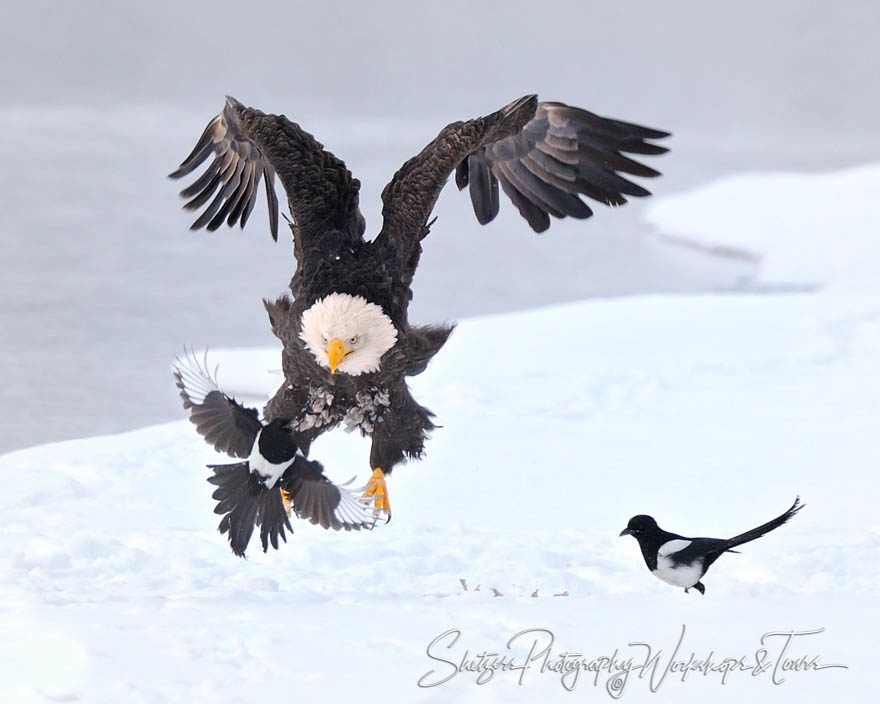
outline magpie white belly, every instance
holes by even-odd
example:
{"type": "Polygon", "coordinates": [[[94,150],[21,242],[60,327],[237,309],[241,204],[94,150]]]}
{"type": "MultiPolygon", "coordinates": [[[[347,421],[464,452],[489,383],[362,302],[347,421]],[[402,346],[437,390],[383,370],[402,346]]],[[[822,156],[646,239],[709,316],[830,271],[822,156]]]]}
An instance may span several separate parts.
{"type": "Polygon", "coordinates": [[[703,560],[698,558],[688,564],[683,564],[673,561],[669,556],[686,548],[692,543],[688,540],[670,540],[662,545],[658,551],[657,560],[657,568],[651,572],[658,578],[667,583],[680,587],[689,588],[698,582],[703,574],[703,560]]]}
{"type": "Polygon", "coordinates": [[[264,484],[268,489],[272,489],[277,481],[294,462],[295,458],[279,463],[274,463],[270,462],[260,454],[259,449],[259,436],[248,459],[249,468],[251,473],[256,473],[262,479],[264,484]]]}
{"type": "Polygon", "coordinates": [[[703,575],[702,564],[702,560],[696,560],[689,565],[675,565],[672,561],[667,558],[662,558],[658,557],[658,568],[652,572],[658,578],[667,583],[680,587],[689,588],[698,582],[703,575]]]}

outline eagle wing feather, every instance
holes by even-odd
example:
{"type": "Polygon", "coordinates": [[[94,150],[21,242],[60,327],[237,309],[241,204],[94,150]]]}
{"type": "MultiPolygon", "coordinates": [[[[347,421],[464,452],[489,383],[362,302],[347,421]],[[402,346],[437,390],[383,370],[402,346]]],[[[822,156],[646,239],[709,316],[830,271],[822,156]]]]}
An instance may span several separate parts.
{"type": "Polygon", "coordinates": [[[535,232],[543,232],[550,226],[550,216],[584,219],[594,214],[581,195],[611,206],[626,204],[628,197],[645,197],[651,192],[620,174],[655,178],[660,172],[629,158],[626,154],[662,155],[667,149],[650,141],[667,137],[667,132],[604,117],[557,102],[540,102],[530,94],[487,116],[448,125],[419,154],[405,163],[382,192],[384,225],[375,245],[385,247],[402,270],[405,283],[410,281],[421,251],[418,243],[428,232],[428,218],[452,170],[459,190],[469,187],[474,212],[481,225],[492,221],[500,211],[499,185],[535,232]]]}
{"type": "Polygon", "coordinates": [[[311,135],[283,115],[267,114],[244,105],[228,96],[223,110],[210,121],[190,154],[169,177],[178,179],[191,173],[209,158],[214,157],[205,172],[180,194],[190,200],[183,207],[188,210],[204,209],[190,228],[216,230],[226,221],[230,227],[237,222],[244,227],[254,207],[260,182],[264,182],[272,237],[277,241],[279,208],[274,186],[276,172],[287,194],[295,237],[298,260],[311,235],[337,229],[352,238],[360,238],[364,231],[364,220],[359,210],[359,183],[341,160],[328,151],[311,135]]]}
{"type": "Polygon", "coordinates": [[[627,202],[627,197],[644,197],[651,194],[648,190],[619,174],[651,178],[660,175],[658,171],[628,157],[627,153],[658,155],[668,150],[649,141],[669,136],[667,132],[599,116],[585,110],[556,102],[543,102],[538,104],[534,117],[520,132],[484,145],[457,165],[456,181],[460,190],[468,185],[475,214],[482,225],[490,221],[498,214],[496,180],[535,232],[544,232],[550,225],[549,215],[584,219],[591,216],[593,211],[579,196],[583,195],[607,205],[618,206],[627,202]]]}

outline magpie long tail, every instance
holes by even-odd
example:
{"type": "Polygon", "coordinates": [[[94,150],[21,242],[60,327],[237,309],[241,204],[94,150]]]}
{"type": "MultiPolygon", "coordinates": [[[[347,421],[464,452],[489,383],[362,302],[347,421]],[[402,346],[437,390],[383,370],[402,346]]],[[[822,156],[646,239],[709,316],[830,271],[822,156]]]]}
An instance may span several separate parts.
{"type": "Polygon", "coordinates": [[[779,527],[787,522],[797,513],[803,508],[804,504],[800,503],[799,497],[798,496],[792,506],[783,514],[762,525],[727,540],[726,551],[732,551],[731,548],[754,540],[779,527]]]}
{"type": "Polygon", "coordinates": [[[263,552],[267,551],[269,544],[277,550],[279,536],[286,542],[285,528],[293,533],[284,505],[280,491],[267,489],[257,475],[251,472],[247,461],[224,465],[208,465],[215,472],[207,481],[217,487],[211,496],[218,502],[213,512],[224,516],[217,529],[223,534],[227,534],[231,548],[236,555],[243,557],[256,526],[260,526],[260,536],[263,552]]]}

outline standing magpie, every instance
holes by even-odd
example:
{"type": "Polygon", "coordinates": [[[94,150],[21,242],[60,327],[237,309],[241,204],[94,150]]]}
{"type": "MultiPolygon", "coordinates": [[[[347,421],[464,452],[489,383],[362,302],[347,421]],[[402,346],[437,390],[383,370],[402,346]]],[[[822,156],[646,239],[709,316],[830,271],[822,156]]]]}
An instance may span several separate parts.
{"type": "Polygon", "coordinates": [[[731,548],[756,539],[777,528],[792,518],[803,506],[798,496],[792,506],[783,514],[762,525],[729,539],[699,538],[689,538],[662,530],[652,516],[638,515],[631,518],[620,536],[631,535],[637,539],[645,561],[650,571],[661,580],[675,586],[684,587],[686,593],[692,587],[704,595],[705,587],[700,581],[712,563],[726,552],[739,552],[731,548]]]}
{"type": "Polygon", "coordinates": [[[293,533],[288,517],[291,510],[299,517],[326,528],[350,530],[371,529],[376,523],[375,512],[355,493],[365,488],[349,489],[348,484],[336,485],[324,476],[322,464],[305,457],[295,442],[289,419],[277,417],[264,425],[260,420],[256,409],[244,407],[221,390],[204,363],[188,352],[183,359],[178,359],[173,372],[185,408],[199,433],[218,451],[243,460],[232,464],[208,465],[215,472],[207,481],[217,487],[212,496],[218,502],[214,512],[224,516],[217,529],[226,534],[234,554],[243,557],[255,527],[260,525],[260,537],[264,553],[270,544],[277,550],[279,535],[286,543],[285,528],[293,533]]]}

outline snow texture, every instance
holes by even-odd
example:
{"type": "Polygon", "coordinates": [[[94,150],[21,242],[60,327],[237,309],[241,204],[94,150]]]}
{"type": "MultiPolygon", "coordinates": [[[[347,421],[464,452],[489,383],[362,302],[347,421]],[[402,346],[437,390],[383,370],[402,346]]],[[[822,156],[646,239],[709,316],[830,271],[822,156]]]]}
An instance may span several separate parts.
{"type": "MultiPolygon", "coordinates": [[[[423,461],[399,467],[388,482],[395,520],[369,533],[334,533],[300,522],[282,550],[236,559],[217,530],[205,465],[218,459],[186,420],[122,434],[47,445],[0,456],[0,626],[0,701],[251,702],[287,697],[305,701],[460,702],[608,701],[607,674],[582,673],[571,694],[552,671],[500,672],[480,686],[476,672],[464,672],[435,688],[418,687],[449,674],[450,665],[427,657],[428,643],[450,629],[461,629],[459,641],[444,640],[432,652],[455,661],[487,651],[526,657],[524,638],[507,650],[508,639],[527,628],[552,630],[556,653],[637,656],[633,641],[649,642],[669,656],[686,624],[681,656],[753,657],[766,631],[826,629],[791,643],[789,657],[809,655],[850,668],[785,673],[782,685],[764,674],[733,673],[723,687],[719,675],[670,675],[656,695],[634,674],[621,693],[623,701],[864,701],[872,681],[880,555],[878,418],[880,335],[880,289],[871,274],[877,270],[876,207],[880,167],[823,176],[742,176],[658,203],[650,218],[668,234],[701,243],[747,250],[762,262],[764,282],[816,286],[815,290],[773,295],[643,296],[465,320],[424,374],[411,381],[416,399],[436,412],[438,424],[423,461]],[[798,493],[807,507],[789,524],[715,563],[705,579],[706,596],[670,587],[649,575],[634,539],[617,537],[631,515],[650,512],[663,527],[684,535],[727,537],[764,522],[788,507],[798,493]],[[829,233],[827,216],[832,212],[848,224],[829,233]]],[[[222,387],[245,402],[264,400],[280,383],[278,350],[212,350],[222,387]]],[[[335,481],[368,477],[368,440],[339,428],[316,441],[312,451],[335,481]]]]}
{"type": "Polygon", "coordinates": [[[681,242],[722,253],[738,253],[761,260],[760,275],[765,284],[780,287],[815,287],[828,284],[860,291],[877,291],[877,273],[880,269],[880,248],[876,243],[880,220],[880,166],[875,164],[828,174],[746,174],[727,177],[697,190],[661,199],[649,210],[647,218],[669,237],[681,242]]]}

